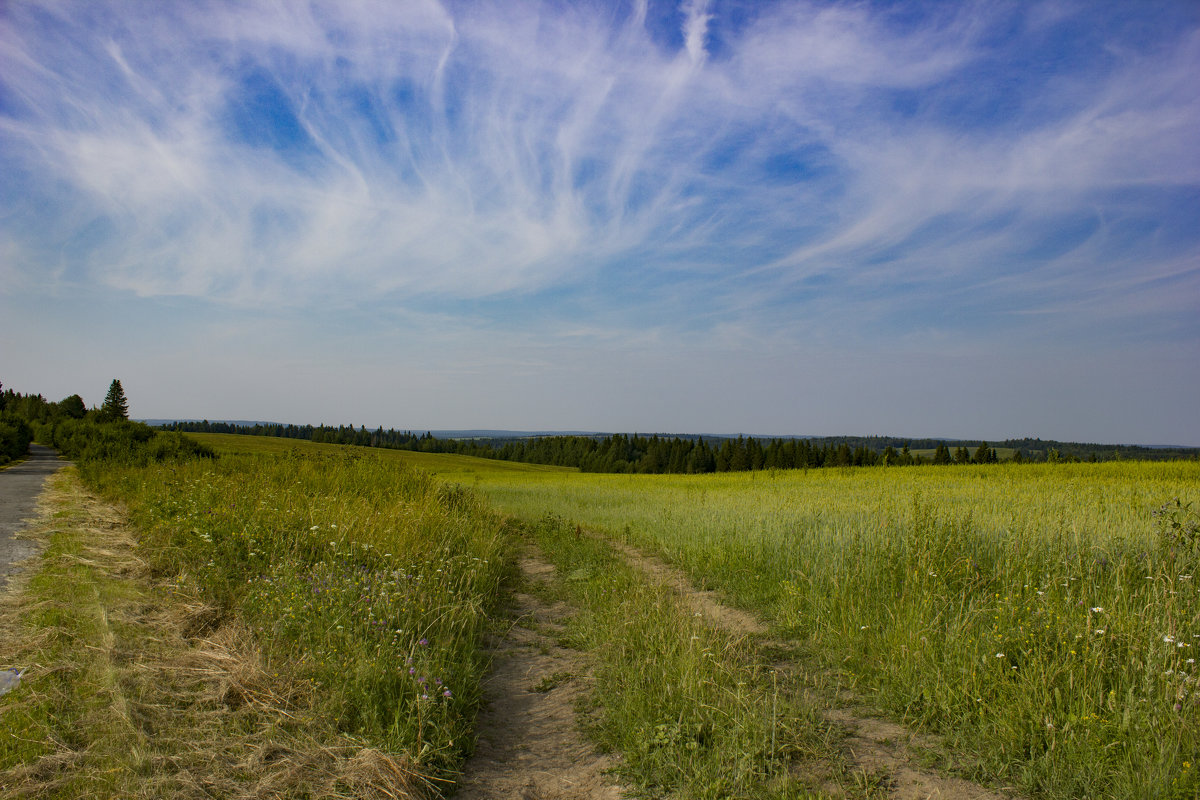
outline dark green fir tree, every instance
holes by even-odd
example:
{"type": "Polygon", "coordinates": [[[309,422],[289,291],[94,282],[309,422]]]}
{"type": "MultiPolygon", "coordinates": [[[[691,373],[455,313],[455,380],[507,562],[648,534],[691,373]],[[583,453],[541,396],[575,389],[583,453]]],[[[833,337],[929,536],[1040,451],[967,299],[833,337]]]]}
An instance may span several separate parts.
{"type": "Polygon", "coordinates": [[[103,404],[100,410],[100,418],[105,421],[112,421],[128,419],[128,405],[120,380],[114,379],[111,384],[103,404]]]}

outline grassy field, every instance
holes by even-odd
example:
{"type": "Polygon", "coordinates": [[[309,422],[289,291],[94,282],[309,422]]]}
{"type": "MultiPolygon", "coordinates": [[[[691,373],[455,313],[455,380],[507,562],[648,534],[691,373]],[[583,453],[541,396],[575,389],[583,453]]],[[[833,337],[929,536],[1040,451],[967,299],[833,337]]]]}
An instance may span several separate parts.
{"type": "MultiPolygon", "coordinates": [[[[1200,466],[1193,463],[1121,463],[842,469],[693,476],[612,476],[476,459],[377,450],[381,462],[400,460],[477,490],[495,509],[539,525],[548,513],[635,545],[677,565],[702,586],[720,589],[730,600],[771,620],[777,634],[801,645],[799,659],[839,671],[857,690],[911,725],[945,734],[959,750],[976,755],[980,775],[1020,786],[1034,796],[1193,797],[1200,789],[1196,776],[1200,723],[1194,658],[1200,646],[1200,613],[1193,574],[1200,560],[1194,514],[1184,506],[1156,515],[1173,498],[1200,508],[1200,466]]],[[[261,448],[262,440],[198,436],[218,448],[261,448]]],[[[266,440],[272,448],[319,447],[266,440]]]]}
{"type": "Polygon", "coordinates": [[[440,454],[308,442],[302,440],[229,434],[187,434],[192,438],[207,444],[220,452],[234,454],[312,454],[343,455],[347,452],[375,456],[385,461],[405,464],[449,480],[468,479],[475,475],[488,475],[512,473],[523,475],[544,473],[549,474],[574,473],[579,471],[572,468],[520,463],[467,456],[440,454]]]}
{"type": "MultiPolygon", "coordinates": [[[[1018,465],[830,470],[689,477],[578,475],[523,477],[479,473],[474,483],[499,509],[525,517],[550,511],[657,553],[686,570],[698,583],[721,589],[737,603],[762,613],[819,660],[846,670],[860,688],[907,721],[944,733],[982,758],[986,772],[1045,796],[1195,796],[1199,720],[1194,656],[1200,647],[1200,612],[1193,575],[1198,562],[1195,535],[1174,539],[1170,516],[1155,518],[1156,509],[1176,497],[1200,507],[1200,467],[1193,463],[1112,463],[1095,465],[1018,465]]],[[[1177,512],[1178,521],[1187,528],[1187,512],[1177,512]]]]}

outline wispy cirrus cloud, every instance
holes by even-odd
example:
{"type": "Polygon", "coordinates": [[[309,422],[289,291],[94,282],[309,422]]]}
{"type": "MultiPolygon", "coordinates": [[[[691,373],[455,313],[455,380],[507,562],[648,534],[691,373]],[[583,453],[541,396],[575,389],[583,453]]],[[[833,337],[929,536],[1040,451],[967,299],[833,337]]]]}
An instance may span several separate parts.
{"type": "Polygon", "coordinates": [[[867,348],[995,336],[1080,342],[1155,337],[1163,345],[1194,346],[1200,281],[1200,148],[1200,100],[1191,85],[1200,67],[1200,15],[1186,2],[1136,9],[1125,4],[937,5],[698,0],[587,4],[536,2],[313,2],[287,4],[210,2],[160,5],[134,14],[125,3],[13,3],[0,13],[0,257],[5,293],[114,290],[145,298],[193,298],[216,306],[329,311],[357,316],[431,314],[482,337],[516,337],[518,332],[619,350],[640,338],[670,348],[680,342],[812,342],[834,337],[867,348]]]}

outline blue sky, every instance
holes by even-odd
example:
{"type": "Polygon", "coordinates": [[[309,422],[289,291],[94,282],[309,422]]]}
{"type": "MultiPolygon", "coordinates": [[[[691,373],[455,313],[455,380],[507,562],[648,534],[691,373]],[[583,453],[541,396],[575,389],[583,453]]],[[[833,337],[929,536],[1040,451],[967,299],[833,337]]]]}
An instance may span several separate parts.
{"type": "Polygon", "coordinates": [[[1200,444],[1200,6],[1193,2],[521,2],[15,2],[0,8],[0,374],[5,387],[100,403],[111,377],[121,378],[135,416],[263,419],[408,428],[487,428],[1053,438],[1087,441],[1200,444]]]}

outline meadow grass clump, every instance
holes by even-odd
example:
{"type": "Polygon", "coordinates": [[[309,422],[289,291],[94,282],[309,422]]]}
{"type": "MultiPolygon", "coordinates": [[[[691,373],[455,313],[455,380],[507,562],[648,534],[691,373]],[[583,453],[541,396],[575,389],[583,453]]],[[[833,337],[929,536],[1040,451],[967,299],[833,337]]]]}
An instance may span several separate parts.
{"type": "Polygon", "coordinates": [[[317,712],[335,721],[338,730],[394,753],[403,753],[422,773],[441,780],[451,776],[469,747],[484,665],[478,645],[510,562],[510,537],[502,523],[472,493],[443,484],[401,464],[372,457],[286,453],[282,455],[224,455],[217,459],[138,469],[110,469],[94,476],[97,484],[125,501],[143,535],[140,551],[156,573],[195,585],[217,616],[236,616],[260,637],[268,668],[312,683],[317,712]]]}

